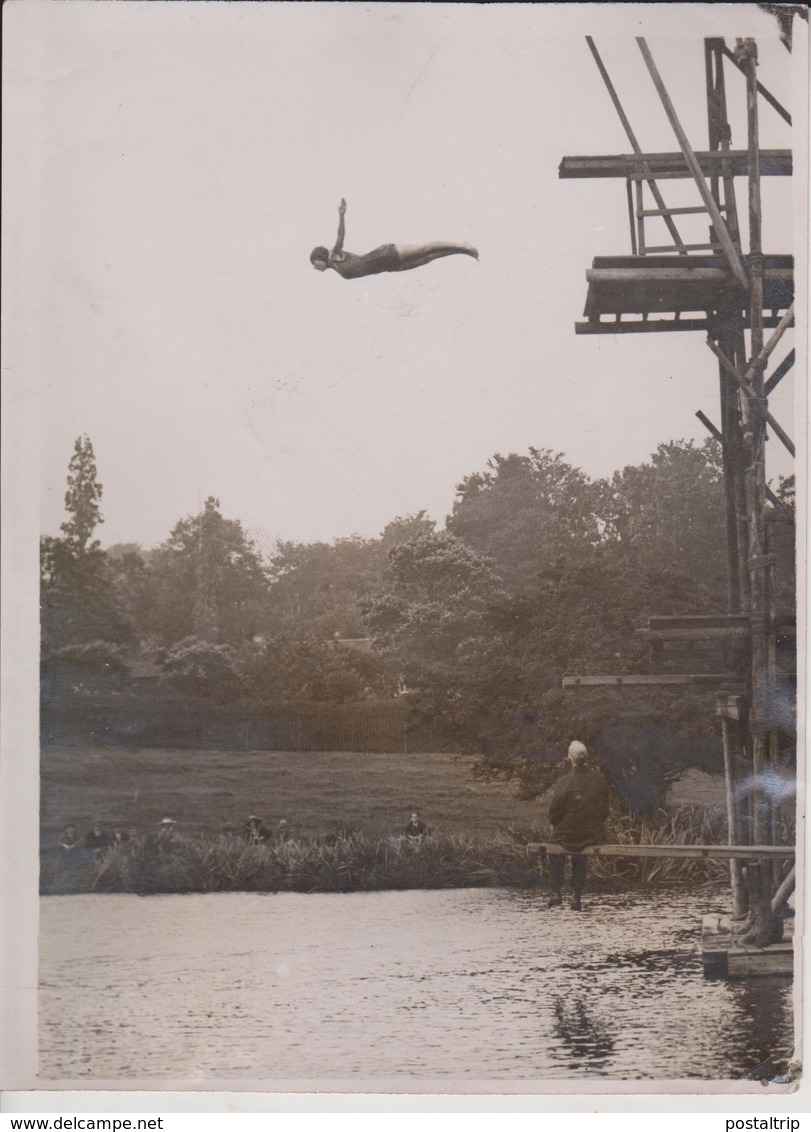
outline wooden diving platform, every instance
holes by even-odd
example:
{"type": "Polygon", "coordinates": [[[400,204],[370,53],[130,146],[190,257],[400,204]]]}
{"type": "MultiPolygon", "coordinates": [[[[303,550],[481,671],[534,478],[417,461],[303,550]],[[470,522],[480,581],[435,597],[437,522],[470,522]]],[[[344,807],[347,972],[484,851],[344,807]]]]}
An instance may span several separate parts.
{"type": "MultiPolygon", "coordinates": [[[[674,178],[689,179],[692,175],[682,152],[584,156],[564,156],[559,168],[559,179],[601,178],[648,179],[674,178]]],[[[749,171],[747,150],[731,150],[727,153],[717,151],[697,151],[695,155],[704,176],[721,175],[724,160],[729,161],[728,170],[734,176],[747,176],[749,171]]],[[[760,176],[792,176],[792,154],[790,150],[768,150],[760,149],[760,176]]]]}
{"type": "Polygon", "coordinates": [[[722,673],[672,673],[650,674],[604,675],[563,676],[562,683],[563,688],[578,687],[625,686],[697,685],[704,686],[719,686],[736,684],[739,680],[739,675],[731,671],[722,673]]]}
{"type": "Polygon", "coordinates": [[[738,943],[732,930],[736,923],[728,915],[708,914],[702,917],[701,948],[702,963],[706,975],[736,977],[778,975],[791,976],[793,972],[793,952],[794,920],[791,916],[783,921],[783,939],[762,948],[738,943]]]}
{"type": "MultiPolygon", "coordinates": [[[[723,255],[667,255],[596,257],[586,274],[588,289],[584,315],[588,322],[575,324],[577,334],[640,333],[663,331],[712,330],[719,313],[741,319],[746,324],[750,297],[734,277],[723,255]]],[[[794,300],[793,257],[789,255],[764,256],[764,326],[776,326],[794,300]]]]}
{"type": "MultiPolygon", "coordinates": [[[[795,846],[758,845],[640,844],[600,844],[589,846],[581,851],[582,855],[591,856],[639,858],[734,859],[744,860],[765,859],[794,860],[796,852],[795,846]]],[[[526,851],[543,851],[548,855],[557,856],[561,855],[572,856],[571,851],[553,843],[529,843],[526,851]]]]}

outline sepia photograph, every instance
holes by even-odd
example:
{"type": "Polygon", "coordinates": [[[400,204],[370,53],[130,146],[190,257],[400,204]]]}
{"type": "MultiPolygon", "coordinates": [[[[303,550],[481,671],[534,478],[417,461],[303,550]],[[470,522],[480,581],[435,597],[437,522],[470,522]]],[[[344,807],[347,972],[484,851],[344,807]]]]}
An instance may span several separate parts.
{"type": "Polygon", "coordinates": [[[14,0],[5,6],[4,468],[3,957],[2,1088],[22,1090],[440,1094],[755,1095],[778,1111],[801,1088],[808,135],[808,6],[800,4],[338,3],[14,0]]]}

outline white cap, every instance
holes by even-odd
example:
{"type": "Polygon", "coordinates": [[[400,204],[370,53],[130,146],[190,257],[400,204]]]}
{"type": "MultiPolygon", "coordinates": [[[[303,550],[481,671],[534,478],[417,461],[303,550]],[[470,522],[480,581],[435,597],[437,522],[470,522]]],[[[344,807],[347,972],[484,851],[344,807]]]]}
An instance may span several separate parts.
{"type": "Polygon", "coordinates": [[[586,746],[582,742],[574,740],[570,744],[568,750],[568,757],[573,765],[580,765],[585,762],[588,754],[586,746]]]}

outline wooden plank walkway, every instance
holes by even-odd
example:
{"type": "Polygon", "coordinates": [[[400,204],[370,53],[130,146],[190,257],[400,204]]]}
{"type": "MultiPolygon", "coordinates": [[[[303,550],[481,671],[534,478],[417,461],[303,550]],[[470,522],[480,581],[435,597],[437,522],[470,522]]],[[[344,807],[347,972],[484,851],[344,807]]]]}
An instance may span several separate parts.
{"type": "MultiPolygon", "coordinates": [[[[795,858],[795,847],[789,846],[754,845],[750,846],[732,845],[626,844],[603,844],[590,846],[581,851],[584,856],[674,858],[703,859],[780,859],[787,860],[795,858]]],[[[572,855],[571,851],[553,843],[528,843],[527,852],[545,852],[549,855],[572,855]]]]}

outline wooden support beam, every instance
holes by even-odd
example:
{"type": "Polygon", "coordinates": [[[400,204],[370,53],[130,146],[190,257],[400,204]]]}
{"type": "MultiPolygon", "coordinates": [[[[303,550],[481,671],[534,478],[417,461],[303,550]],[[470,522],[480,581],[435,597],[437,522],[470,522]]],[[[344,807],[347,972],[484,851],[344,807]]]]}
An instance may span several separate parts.
{"type": "MultiPolygon", "coordinates": [[[[605,844],[590,846],[580,851],[579,855],[609,857],[716,859],[756,860],[765,859],[777,860],[781,859],[794,860],[796,853],[794,846],[757,845],[748,846],[744,845],[634,844],[605,844]]],[[[529,843],[526,851],[539,850],[550,855],[572,855],[572,851],[554,843],[529,843]]]]}
{"type": "Polygon", "coordinates": [[[721,432],[709,419],[702,411],[697,411],[695,415],[702,423],[714,438],[716,440],[723,445],[723,436],[721,432]]]}
{"type": "MultiPolygon", "coordinates": [[[[648,153],[617,155],[563,156],[559,166],[559,179],[645,178],[645,173],[659,179],[689,179],[692,175],[682,153],[648,153]]],[[[695,151],[694,155],[701,171],[706,176],[711,176],[715,170],[718,174],[726,164],[731,176],[748,176],[748,155],[746,150],[730,150],[728,151],[695,151]]],[[[793,165],[791,150],[761,150],[761,176],[792,176],[793,165]]]]}
{"type": "MultiPolygon", "coordinates": [[[[728,705],[728,697],[719,694],[716,707],[716,714],[721,716],[725,779],[725,796],[727,815],[728,845],[737,845],[740,841],[740,814],[738,798],[738,785],[736,779],[736,761],[739,756],[740,741],[739,728],[726,712],[728,705]]],[[[741,915],[745,909],[745,890],[743,882],[742,866],[739,860],[730,859],[730,880],[734,915],[741,915]]]]}
{"type": "Polygon", "coordinates": [[[788,899],[794,890],[796,881],[796,866],[792,865],[791,869],[783,881],[779,886],[772,899],[771,904],[771,909],[774,914],[778,913],[782,906],[788,899]]]}
{"type": "Polygon", "coordinates": [[[634,631],[634,635],[646,640],[664,643],[671,641],[705,641],[709,643],[727,642],[733,640],[747,640],[750,634],[750,629],[746,627],[731,626],[726,628],[702,628],[697,626],[692,628],[669,628],[665,629],[643,628],[634,631]]]}
{"type": "Polygon", "coordinates": [[[730,720],[738,722],[745,722],[747,714],[748,702],[744,695],[720,691],[716,703],[716,715],[723,720],[730,720]]]}
{"type": "MultiPolygon", "coordinates": [[[[721,245],[717,242],[708,242],[684,244],[679,246],[680,252],[704,251],[721,252],[721,245]]],[[[671,250],[669,245],[646,245],[646,254],[654,254],[665,253],[671,250]]]]}
{"type": "Polygon", "coordinates": [[[784,334],[794,323],[794,302],[785,312],[777,326],[774,333],[762,347],[747,371],[747,380],[751,380],[756,367],[764,368],[771,354],[779,343],[784,334]]]}
{"type": "MultiPolygon", "coordinates": [[[[790,114],[762,83],[757,80],[756,87],[757,91],[778,113],[788,125],[792,125],[792,119],[790,114]]],[[[727,58],[746,76],[746,70],[733,52],[724,44],[722,49],[727,58]]]]}
{"type": "MultiPolygon", "coordinates": [[[[652,217],[668,215],[682,215],[705,214],[707,209],[702,205],[696,206],[686,206],[672,207],[663,209],[659,208],[655,209],[641,209],[639,213],[640,217],[652,217]]],[[[684,245],[688,247],[693,245],[684,245]]]]}
{"type": "Polygon", "coordinates": [[[663,267],[652,267],[644,265],[644,260],[640,260],[640,265],[632,268],[622,267],[611,268],[603,267],[587,269],[585,274],[588,282],[605,282],[654,284],[681,283],[703,283],[723,285],[729,283],[729,271],[724,267],[682,266],[681,261],[674,259],[673,266],[663,267]]]}
{"type": "MultiPolygon", "coordinates": [[[[586,40],[608,92],[610,97],[637,158],[641,155],[641,149],[609,76],[600,56],[592,37],[587,36],[586,40]]],[[[656,183],[649,171],[643,165],[642,170],[650,190],[663,216],[666,225],[676,246],[681,254],[686,254],[686,250],[676,227],[667,208],[656,183]]]]}
{"type": "Polygon", "coordinates": [[[766,382],[764,388],[765,395],[768,397],[777,385],[793,366],[795,359],[795,351],[793,347],[786,357],[774,371],[766,382]]]}
{"type": "Polygon", "coordinates": [[[648,620],[648,624],[651,629],[688,628],[700,627],[725,629],[731,627],[748,628],[749,618],[747,614],[737,613],[730,614],[694,615],[667,615],[651,616],[648,620]]]}
{"type": "MultiPolygon", "coordinates": [[[[580,335],[595,335],[670,332],[678,331],[682,332],[709,331],[713,325],[709,318],[670,318],[658,317],[654,319],[631,319],[624,321],[614,319],[602,321],[596,320],[575,323],[575,334],[580,335]]],[[[769,328],[778,326],[778,316],[765,316],[763,323],[764,327],[769,328]]]]}
{"type": "MultiPolygon", "coordinates": [[[[784,521],[794,523],[794,518],[787,508],[770,487],[766,484],[765,491],[767,500],[776,508],[784,513],[784,521]]],[[[695,415],[700,420],[715,439],[723,444],[723,435],[702,411],[697,411],[695,415]]],[[[794,349],[781,366],[780,368],[790,361],[792,365],[794,360],[794,349]]],[[[779,371],[775,371],[774,378],[779,371]]],[[[768,382],[766,389],[768,393],[768,382]]],[[[786,365],[786,369],[791,367],[786,365]]]]}
{"type": "MultiPolygon", "coordinates": [[[[749,382],[725,355],[712,339],[708,335],[707,344],[729,374],[735,380],[746,395],[749,401],[756,401],[756,396],[749,382]]],[[[767,409],[764,416],[766,421],[793,457],[797,454],[793,441],[773,417],[767,409]]],[[[793,303],[790,312],[793,319],[793,303]]],[[[752,373],[752,366],[748,372],[752,373]]],[[[781,322],[785,320],[785,315],[781,322]]],[[[767,349],[764,345],[763,350],[767,349]]]]}
{"type": "Polygon", "coordinates": [[[677,115],[646,42],[643,37],[637,37],[637,42],[686,162],[709,214],[716,234],[722,247],[731,271],[742,288],[748,291],[750,284],[748,275],[722,215],[706,183],[704,175],[677,115]]]}
{"type": "Polygon", "coordinates": [[[616,676],[563,676],[562,687],[639,686],[680,685],[714,685],[738,681],[737,673],[699,673],[695,674],[639,674],[616,676]]]}

